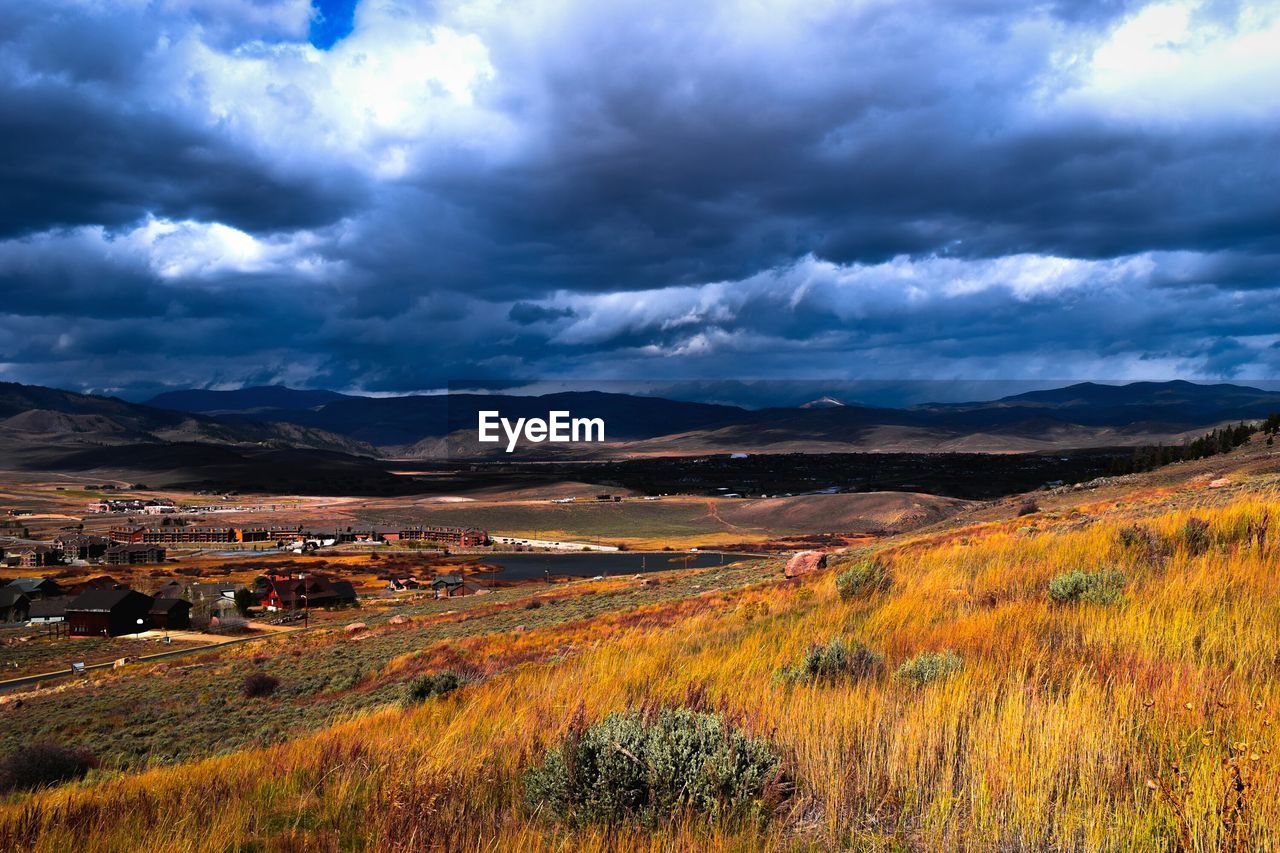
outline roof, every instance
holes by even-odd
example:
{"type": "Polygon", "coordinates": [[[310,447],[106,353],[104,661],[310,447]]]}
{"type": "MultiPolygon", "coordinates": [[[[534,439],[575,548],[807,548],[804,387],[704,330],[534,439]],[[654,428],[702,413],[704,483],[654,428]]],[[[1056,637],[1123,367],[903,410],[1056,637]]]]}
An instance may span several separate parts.
{"type": "Polygon", "coordinates": [[[453,586],[462,584],[463,580],[460,576],[454,575],[444,575],[436,577],[432,582],[432,587],[438,584],[442,585],[453,586]]]}
{"type": "Polygon", "coordinates": [[[24,544],[10,547],[5,549],[7,554],[44,553],[50,553],[53,549],[47,545],[41,544],[24,544]]]}
{"type": "Polygon", "coordinates": [[[154,613],[161,612],[168,612],[175,609],[190,608],[191,604],[185,600],[172,598],[157,598],[153,600],[150,612],[154,613]]]}
{"type": "Polygon", "coordinates": [[[30,601],[27,597],[21,590],[6,587],[0,589],[0,607],[8,608],[21,603],[30,601]]]}
{"type": "Polygon", "coordinates": [[[113,589],[119,585],[120,582],[108,575],[102,575],[85,581],[82,585],[84,589],[113,589]]]}
{"type": "Polygon", "coordinates": [[[63,596],[38,600],[31,602],[28,618],[44,618],[64,615],[68,604],[71,598],[63,596]]]}
{"type": "Polygon", "coordinates": [[[142,599],[150,604],[150,597],[131,589],[91,589],[82,593],[67,605],[67,611],[82,611],[109,612],[133,598],[142,599]]]}
{"type": "Polygon", "coordinates": [[[37,591],[43,586],[48,585],[58,586],[55,582],[47,578],[25,578],[17,578],[8,583],[6,588],[15,588],[27,593],[37,591]]]}
{"type": "Polygon", "coordinates": [[[105,544],[110,542],[108,537],[103,536],[79,533],[71,533],[69,534],[61,534],[53,539],[56,544],[77,546],[82,545],[105,544]]]}

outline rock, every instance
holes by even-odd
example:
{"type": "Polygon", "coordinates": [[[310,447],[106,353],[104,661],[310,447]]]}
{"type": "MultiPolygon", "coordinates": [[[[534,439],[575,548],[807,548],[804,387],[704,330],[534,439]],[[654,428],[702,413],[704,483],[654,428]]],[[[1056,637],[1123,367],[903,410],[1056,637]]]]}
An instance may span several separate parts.
{"type": "Polygon", "coordinates": [[[137,660],[137,657],[128,656],[123,658],[115,660],[113,663],[113,669],[120,669],[137,660]]]}
{"type": "Polygon", "coordinates": [[[366,623],[360,622],[355,622],[345,626],[343,630],[348,634],[355,634],[363,631],[367,629],[366,623]]]}
{"type": "Polygon", "coordinates": [[[825,568],[827,563],[826,554],[818,551],[805,551],[797,553],[790,558],[785,569],[785,576],[790,578],[814,572],[825,568]]]}
{"type": "Polygon", "coordinates": [[[1208,483],[1208,487],[1215,489],[1227,486],[1231,484],[1231,480],[1226,477],[1215,479],[1208,483]]]}
{"type": "Polygon", "coordinates": [[[660,584],[656,579],[650,578],[645,578],[641,581],[640,586],[645,587],[656,587],[660,584]]]}
{"type": "Polygon", "coordinates": [[[526,629],[525,625],[521,624],[516,626],[511,630],[516,633],[523,633],[526,629]]]}
{"type": "Polygon", "coordinates": [[[407,624],[410,619],[402,614],[398,614],[389,619],[389,624],[398,625],[407,624]]]}

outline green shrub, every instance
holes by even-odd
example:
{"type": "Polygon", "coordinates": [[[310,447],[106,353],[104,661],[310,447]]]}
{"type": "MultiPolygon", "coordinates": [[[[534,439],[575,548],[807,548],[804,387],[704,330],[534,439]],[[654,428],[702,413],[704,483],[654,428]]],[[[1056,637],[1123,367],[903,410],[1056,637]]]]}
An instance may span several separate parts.
{"type": "Polygon", "coordinates": [[[462,685],[462,680],[457,674],[448,671],[425,676],[420,676],[413,679],[407,684],[404,700],[407,705],[417,704],[432,698],[448,694],[462,685]]]}
{"type": "Polygon", "coordinates": [[[615,713],[588,728],[572,730],[559,746],[547,751],[543,765],[530,770],[524,778],[527,804],[544,814],[574,824],[593,822],[608,824],[631,818],[651,827],[685,812],[703,813],[713,817],[746,818],[766,816],[787,789],[782,783],[781,760],[766,741],[751,738],[725,725],[718,715],[677,708],[647,715],[637,712],[615,713]]]}
{"type": "Polygon", "coordinates": [[[781,681],[793,683],[825,681],[829,682],[845,679],[855,681],[878,676],[884,671],[884,660],[882,656],[856,641],[848,645],[840,638],[833,638],[827,645],[816,644],[810,647],[801,663],[795,666],[783,668],[778,674],[781,681]]]}
{"type": "Polygon", "coordinates": [[[279,685],[279,679],[263,672],[255,672],[246,676],[242,683],[242,692],[245,697],[252,698],[260,698],[270,696],[279,685]]]}
{"type": "Polygon", "coordinates": [[[1187,520],[1179,533],[1179,538],[1188,553],[1195,555],[1203,553],[1210,547],[1210,526],[1208,522],[1200,518],[1192,517],[1187,520]]]}
{"type": "Polygon", "coordinates": [[[836,575],[835,582],[837,590],[842,601],[849,601],[888,589],[892,584],[892,575],[887,565],[877,558],[862,561],[836,575]]]}
{"type": "Polygon", "coordinates": [[[37,743],[27,746],[20,746],[0,760],[0,795],[10,791],[27,790],[56,785],[81,778],[96,764],[95,758],[86,751],[72,749],[55,744],[37,743]]]}
{"type": "Polygon", "coordinates": [[[1103,605],[1116,603],[1122,599],[1125,576],[1121,571],[1107,570],[1090,573],[1077,570],[1069,573],[1059,575],[1052,579],[1049,585],[1049,597],[1056,603],[1065,603],[1084,602],[1103,605]]]}
{"type": "Polygon", "coordinates": [[[897,678],[921,685],[948,677],[960,671],[963,667],[963,659],[953,651],[945,650],[941,652],[924,652],[902,663],[897,670],[897,678]]]}

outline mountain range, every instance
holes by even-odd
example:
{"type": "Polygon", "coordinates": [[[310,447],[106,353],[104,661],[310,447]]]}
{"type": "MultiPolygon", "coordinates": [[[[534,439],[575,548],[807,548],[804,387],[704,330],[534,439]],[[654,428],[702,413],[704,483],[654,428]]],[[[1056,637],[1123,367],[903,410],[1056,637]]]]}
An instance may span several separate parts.
{"type": "MultiPolygon", "coordinates": [[[[607,445],[537,445],[531,450],[560,458],[605,458],[734,452],[964,451],[1007,452],[1175,443],[1226,422],[1260,418],[1280,409],[1280,394],[1246,386],[1172,381],[1111,385],[1084,383],[983,401],[883,408],[846,404],[828,396],[801,407],[760,409],[593,391],[542,395],[454,394],[372,397],[271,386],[216,391],[196,389],[163,393],[144,404],[36,386],[0,382],[0,454],[14,467],[42,470],[118,467],[176,471],[204,465],[260,470],[267,464],[283,465],[282,478],[299,466],[333,466],[339,479],[375,459],[514,458],[474,440],[479,410],[497,410],[506,418],[544,417],[553,409],[605,420],[607,445]]],[[[515,459],[530,458],[529,447],[515,459]]]]}
{"type": "Polygon", "coordinates": [[[568,410],[576,417],[603,418],[612,450],[625,453],[702,452],[740,449],[756,451],[871,450],[951,450],[1006,451],[1169,442],[1227,421],[1262,417],[1280,408],[1280,394],[1240,385],[1170,381],[1111,385],[1084,383],[983,401],[884,408],[847,404],[826,396],[801,406],[758,409],[591,391],[529,396],[490,394],[449,394],[375,398],[274,387],[247,388],[237,391],[188,391],[164,393],[148,402],[152,406],[219,418],[224,422],[244,426],[288,423],[324,436],[337,435],[374,447],[383,455],[417,458],[487,453],[473,442],[480,410],[497,410],[506,418],[543,417],[551,410],[568,410]]]}

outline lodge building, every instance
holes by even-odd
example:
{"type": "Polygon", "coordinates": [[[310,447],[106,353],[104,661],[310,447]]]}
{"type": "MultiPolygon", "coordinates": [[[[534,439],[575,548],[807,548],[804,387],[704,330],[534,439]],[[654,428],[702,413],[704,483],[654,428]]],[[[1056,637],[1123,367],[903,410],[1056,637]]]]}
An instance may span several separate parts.
{"type": "Polygon", "coordinates": [[[399,530],[399,541],[429,541],[464,547],[478,547],[490,544],[490,538],[487,531],[479,528],[471,527],[467,528],[440,526],[428,526],[407,528],[399,530]]]}

